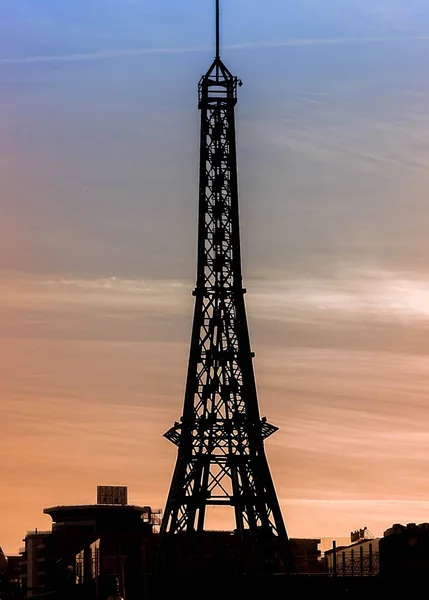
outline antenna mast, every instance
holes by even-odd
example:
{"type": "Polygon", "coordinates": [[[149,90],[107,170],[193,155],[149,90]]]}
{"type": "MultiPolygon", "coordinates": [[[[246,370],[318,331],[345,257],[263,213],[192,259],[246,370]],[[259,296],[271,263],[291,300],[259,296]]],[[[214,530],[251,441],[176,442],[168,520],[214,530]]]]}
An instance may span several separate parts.
{"type": "Polygon", "coordinates": [[[216,0],[216,59],[220,59],[220,0],[216,0]]]}

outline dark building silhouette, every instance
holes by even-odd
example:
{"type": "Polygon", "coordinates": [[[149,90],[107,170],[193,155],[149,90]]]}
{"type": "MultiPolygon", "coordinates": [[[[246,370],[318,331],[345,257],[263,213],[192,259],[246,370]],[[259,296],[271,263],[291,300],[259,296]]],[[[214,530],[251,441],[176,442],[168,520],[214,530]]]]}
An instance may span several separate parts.
{"type": "Polygon", "coordinates": [[[378,576],[379,572],[379,538],[363,538],[355,541],[348,545],[336,546],[329,550],[325,551],[324,556],[325,571],[332,575],[340,577],[370,577],[378,576]]]}
{"type": "Polygon", "coordinates": [[[24,539],[25,545],[19,558],[19,586],[22,597],[34,597],[55,592],[61,599],[69,597],[96,600],[109,596],[108,592],[116,589],[116,583],[129,600],[140,600],[144,597],[145,578],[153,569],[155,554],[155,544],[154,529],[159,526],[161,510],[153,510],[148,506],[143,507],[124,504],[124,495],[117,499],[113,495],[97,499],[103,504],[47,507],[43,512],[52,518],[52,531],[29,531],[24,539]],[[106,504],[117,500],[119,504],[106,504]]]}
{"type": "MultiPolygon", "coordinates": [[[[210,572],[222,574],[223,577],[233,576],[240,573],[241,563],[241,541],[234,531],[207,530],[202,533],[198,555],[193,556],[193,575],[210,572]]],[[[320,538],[304,538],[300,539],[290,538],[289,543],[297,573],[302,574],[319,574],[324,572],[324,564],[321,558],[321,551],[319,550],[320,538]]],[[[177,539],[178,553],[181,553],[180,538],[177,539]]],[[[188,550],[185,539],[184,541],[184,550],[188,550]]]]}
{"type": "MultiPolygon", "coordinates": [[[[105,504],[91,505],[56,506],[43,511],[52,517],[52,530],[36,530],[28,532],[24,539],[25,545],[18,557],[3,558],[2,573],[9,573],[7,578],[0,575],[1,591],[0,600],[17,600],[23,598],[49,598],[53,600],[106,600],[117,593],[126,600],[162,600],[158,593],[155,567],[158,546],[160,511],[153,511],[149,506],[141,507],[123,504],[111,505],[105,504]]],[[[209,570],[220,574],[216,579],[218,585],[230,580],[238,582],[234,567],[240,555],[240,542],[235,533],[230,531],[204,531],[198,559],[195,563],[192,577],[195,582],[209,570]]],[[[318,547],[320,539],[292,539],[290,543],[299,573],[306,575],[319,572],[322,564],[318,547]]],[[[203,593],[208,596],[216,590],[215,585],[203,593]]]]}
{"type": "Polygon", "coordinates": [[[324,572],[324,564],[321,558],[321,551],[319,550],[320,538],[289,538],[290,549],[293,556],[295,568],[298,574],[319,574],[324,572]]]}
{"type": "Polygon", "coordinates": [[[408,597],[429,581],[429,524],[393,525],[380,540],[361,536],[350,544],[329,549],[321,560],[318,538],[302,539],[289,538],[289,544],[297,571],[293,574],[239,574],[234,566],[240,561],[240,541],[234,531],[204,531],[192,573],[185,573],[179,578],[167,578],[165,593],[160,596],[155,571],[159,535],[160,511],[153,512],[149,507],[101,504],[95,505],[61,506],[44,509],[53,519],[52,531],[31,530],[25,537],[25,546],[19,557],[0,558],[0,600],[18,600],[25,598],[60,600],[106,600],[117,593],[126,600],[162,600],[174,593],[179,597],[193,598],[226,599],[240,597],[252,598],[262,594],[269,599],[295,594],[299,597],[362,598],[408,597]]]}
{"type": "Polygon", "coordinates": [[[21,553],[20,562],[20,581],[21,587],[28,597],[32,597],[50,590],[54,580],[54,573],[55,569],[52,550],[52,531],[36,530],[28,531],[24,539],[24,547],[21,553]]]}
{"type": "Polygon", "coordinates": [[[22,597],[22,590],[20,578],[20,561],[21,557],[19,555],[6,557],[1,547],[0,548],[0,600],[14,600],[22,597]]]}
{"type": "Polygon", "coordinates": [[[61,506],[45,509],[44,513],[50,515],[53,521],[52,536],[52,557],[56,566],[54,577],[54,589],[60,590],[77,584],[89,588],[100,580],[117,577],[120,582],[122,591],[127,590],[127,600],[140,600],[143,592],[143,572],[146,561],[147,547],[151,540],[153,531],[152,512],[150,508],[127,505],[98,504],[81,506],[61,506]]]}
{"type": "Polygon", "coordinates": [[[406,525],[395,524],[384,532],[383,536],[380,540],[380,575],[383,579],[401,582],[402,581],[424,580],[429,581],[429,523],[422,523],[418,525],[414,523],[410,523],[406,525]]]}

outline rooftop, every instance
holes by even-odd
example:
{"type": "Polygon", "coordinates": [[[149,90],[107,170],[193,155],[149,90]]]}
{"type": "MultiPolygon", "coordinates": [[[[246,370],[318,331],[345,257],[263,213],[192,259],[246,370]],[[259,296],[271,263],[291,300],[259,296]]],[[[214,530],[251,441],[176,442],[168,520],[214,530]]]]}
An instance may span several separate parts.
{"type": "Polygon", "coordinates": [[[51,516],[56,515],[61,515],[67,513],[76,513],[95,512],[99,513],[116,511],[117,512],[122,512],[146,514],[157,511],[152,511],[151,507],[147,506],[142,507],[140,506],[124,504],[92,504],[90,505],[61,505],[44,509],[43,513],[51,516]]]}

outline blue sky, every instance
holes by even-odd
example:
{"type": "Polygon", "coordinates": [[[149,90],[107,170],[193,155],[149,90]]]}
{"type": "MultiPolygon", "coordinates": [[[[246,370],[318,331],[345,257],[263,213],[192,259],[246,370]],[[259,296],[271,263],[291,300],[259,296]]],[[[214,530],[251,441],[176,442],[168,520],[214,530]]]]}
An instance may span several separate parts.
{"type": "MultiPolygon", "coordinates": [[[[18,56],[133,47],[173,47],[206,46],[210,40],[210,29],[212,22],[211,1],[189,0],[185,3],[174,0],[167,1],[107,0],[82,0],[61,2],[42,0],[36,3],[26,0],[3,0],[1,7],[1,47],[3,56],[18,56]]],[[[426,34],[428,7],[424,0],[415,0],[406,4],[398,0],[379,0],[375,3],[368,0],[331,0],[322,4],[317,0],[307,0],[283,2],[276,0],[256,1],[231,0],[223,2],[222,13],[224,25],[223,37],[226,44],[245,43],[264,40],[273,42],[290,38],[399,34],[426,34]]]]}
{"type": "MultiPolygon", "coordinates": [[[[7,241],[18,222],[30,248],[27,254],[0,258],[0,265],[8,269],[83,273],[108,276],[112,274],[190,277],[197,189],[198,116],[195,104],[195,85],[212,57],[213,21],[211,2],[140,2],[107,0],[83,2],[3,2],[0,8],[0,69],[3,85],[1,129],[11,164],[6,166],[10,175],[6,184],[3,239],[7,241]],[[57,236],[62,239],[62,248],[50,249],[48,240],[57,236]],[[158,257],[148,264],[149,251],[158,257]],[[80,238],[79,248],[74,248],[74,239],[80,238]]],[[[309,269],[318,266],[308,253],[346,251],[359,226],[367,229],[374,254],[375,235],[397,238],[402,233],[394,228],[413,220],[405,206],[395,212],[401,221],[388,230],[374,231],[373,211],[388,211],[398,188],[396,178],[415,169],[424,177],[415,154],[420,150],[413,129],[421,133],[425,114],[420,95],[426,93],[427,45],[425,34],[427,8],[423,2],[327,2],[321,11],[319,2],[223,2],[225,60],[246,83],[241,92],[238,120],[243,220],[257,250],[252,257],[255,270],[266,270],[267,258],[276,270],[287,266],[277,258],[287,252],[282,237],[297,246],[309,269]],[[401,160],[401,136],[407,136],[412,153],[397,171],[394,161],[401,160]],[[314,233],[303,210],[316,210],[324,202],[324,211],[311,214],[318,231],[314,233]],[[374,150],[381,169],[371,171],[369,146],[374,150]],[[291,147],[299,135],[299,148],[291,147]],[[337,222],[335,238],[330,231],[337,222]]]]}
{"type": "MultiPolygon", "coordinates": [[[[0,482],[1,546],[14,551],[25,529],[49,526],[40,511],[49,504],[90,501],[98,483],[129,484],[134,502],[163,506],[176,456],[161,434],[180,416],[192,314],[198,194],[199,117],[196,88],[214,53],[212,1],[63,0],[3,0],[0,5],[0,309],[4,319],[0,334],[0,395],[6,434],[0,437],[0,454],[7,458],[0,482]],[[107,444],[112,438],[122,440],[120,448],[107,444]],[[157,456],[142,466],[141,457],[157,456]]],[[[282,428],[266,445],[288,527],[293,536],[344,535],[362,525],[379,534],[393,522],[429,520],[425,481],[428,468],[429,297],[428,257],[429,121],[426,104],[429,93],[429,8],[426,0],[265,1],[223,0],[222,35],[225,62],[244,82],[236,109],[244,276],[262,413],[282,428]]]]}

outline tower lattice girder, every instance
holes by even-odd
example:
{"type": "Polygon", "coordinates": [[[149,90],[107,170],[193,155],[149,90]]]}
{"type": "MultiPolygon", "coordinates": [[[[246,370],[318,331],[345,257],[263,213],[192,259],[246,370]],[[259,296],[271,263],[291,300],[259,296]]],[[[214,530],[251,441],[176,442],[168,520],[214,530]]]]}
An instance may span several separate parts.
{"type": "MultiPolygon", "coordinates": [[[[173,536],[203,532],[207,507],[211,505],[230,506],[234,512],[237,535],[244,541],[250,539],[260,564],[274,559],[266,554],[269,540],[276,540],[276,547],[283,547],[284,557],[288,555],[288,539],[264,449],[264,440],[278,429],[260,417],[245,306],[241,266],[235,126],[235,107],[237,100],[237,86],[242,83],[233,76],[218,56],[199,84],[199,106],[201,113],[200,175],[197,276],[194,317],[183,412],[181,419],[164,436],[178,446],[178,455],[160,533],[161,546],[166,547],[173,536]]],[[[283,569],[290,569],[283,559],[283,569]]]]}

